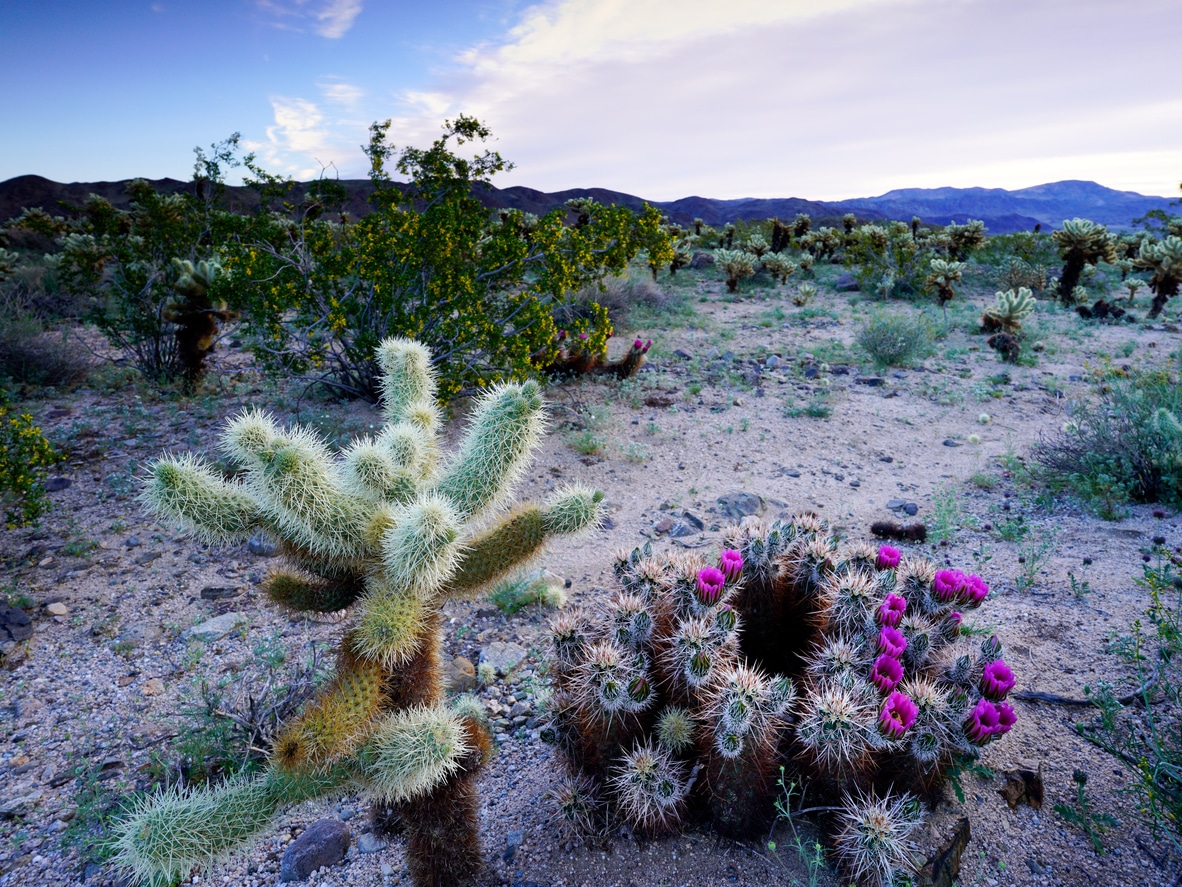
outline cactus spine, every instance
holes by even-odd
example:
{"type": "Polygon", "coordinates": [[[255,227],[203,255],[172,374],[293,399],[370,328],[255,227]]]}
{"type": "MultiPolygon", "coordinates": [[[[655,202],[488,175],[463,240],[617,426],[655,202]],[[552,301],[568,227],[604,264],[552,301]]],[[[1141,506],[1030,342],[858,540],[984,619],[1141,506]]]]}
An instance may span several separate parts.
{"type": "Polygon", "coordinates": [[[268,771],[260,778],[184,795],[172,790],[140,804],[119,826],[117,863],[145,883],[163,884],[217,861],[266,826],[280,804],[347,788],[365,790],[374,798],[376,823],[396,814],[407,827],[409,867],[417,885],[473,884],[482,870],[475,777],[491,748],[487,727],[469,705],[446,705],[440,684],[440,608],[450,597],[474,595],[540,552],[547,540],[596,525],[602,494],[578,486],[562,491],[542,506],[523,506],[479,528],[473,525],[505,502],[545,428],[543,406],[536,382],[498,386],[482,397],[456,456],[442,465],[436,440],[439,420],[430,354],[416,342],[390,338],[378,348],[386,427],[335,457],[313,433],[299,428],[281,429],[262,411],[247,411],[228,423],[221,440],[222,450],[245,469],[244,481],[228,482],[193,456],[165,456],[152,465],[143,498],[151,511],[207,541],[234,542],[261,528],[279,539],[290,566],[267,577],[266,589],[273,602],[295,610],[352,610],[356,616],[341,642],[335,677],[277,737],[268,771]]]}

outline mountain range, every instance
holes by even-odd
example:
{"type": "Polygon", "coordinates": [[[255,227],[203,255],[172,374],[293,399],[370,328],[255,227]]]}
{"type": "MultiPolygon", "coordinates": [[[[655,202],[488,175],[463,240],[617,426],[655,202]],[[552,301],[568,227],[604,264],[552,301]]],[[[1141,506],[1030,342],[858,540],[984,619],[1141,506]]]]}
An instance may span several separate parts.
{"type": "MultiPolygon", "coordinates": [[[[687,225],[697,218],[714,227],[730,221],[778,218],[786,221],[806,212],[816,225],[839,225],[841,215],[851,212],[866,221],[892,219],[909,221],[916,215],[926,224],[962,223],[970,219],[981,219],[990,233],[1005,233],[1032,229],[1038,223],[1045,229],[1058,228],[1065,219],[1083,217],[1119,230],[1131,227],[1132,220],[1158,208],[1170,212],[1171,199],[1111,189],[1090,181],[1068,180],[1016,190],[973,188],[897,189],[877,197],[825,202],[794,198],[748,198],[724,200],[693,196],[671,201],[648,201],[677,223],[687,225]]],[[[36,175],[23,175],[0,183],[0,223],[16,216],[26,207],[38,207],[57,215],[81,204],[91,192],[102,196],[118,207],[127,207],[126,180],[116,182],[58,183],[36,175]]],[[[591,197],[602,203],[622,205],[638,211],[646,201],[641,197],[604,189],[572,189],[549,193],[517,185],[502,189],[482,184],[473,191],[490,208],[509,207],[541,215],[575,197],[591,197]]],[[[367,180],[341,180],[349,197],[344,208],[354,219],[372,210],[368,200],[374,186],[367,180]]],[[[258,195],[247,187],[226,187],[228,208],[248,212],[258,206],[258,195]]],[[[158,190],[166,194],[192,190],[194,184],[166,178],[150,182],[158,190]]],[[[298,203],[307,191],[308,183],[297,183],[291,196],[298,203]]]]}

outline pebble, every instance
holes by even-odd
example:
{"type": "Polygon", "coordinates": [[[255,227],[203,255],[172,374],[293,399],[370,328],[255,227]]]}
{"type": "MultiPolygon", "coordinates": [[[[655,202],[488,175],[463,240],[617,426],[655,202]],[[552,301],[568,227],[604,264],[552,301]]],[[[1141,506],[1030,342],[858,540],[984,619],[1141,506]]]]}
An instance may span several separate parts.
{"type": "Polygon", "coordinates": [[[488,663],[502,676],[507,675],[523,661],[526,655],[526,650],[517,643],[497,641],[490,644],[479,652],[479,660],[481,664],[488,663]]]}
{"type": "Polygon", "coordinates": [[[249,623],[249,616],[245,613],[236,611],[212,618],[190,628],[183,632],[181,636],[182,640],[190,640],[213,641],[221,638],[243,625],[249,623]]]}
{"type": "Polygon", "coordinates": [[[369,832],[365,832],[358,836],[356,844],[357,849],[360,853],[367,854],[375,853],[385,849],[388,845],[387,841],[369,832]]]}
{"type": "Polygon", "coordinates": [[[63,616],[68,615],[69,609],[63,602],[55,602],[50,604],[46,608],[46,612],[51,616],[63,616]]]}
{"type": "Polygon", "coordinates": [[[278,551],[277,545],[263,533],[259,532],[251,536],[248,542],[248,550],[253,554],[264,557],[272,557],[276,555],[278,551]]]}
{"type": "Polygon", "coordinates": [[[164,682],[159,678],[153,678],[146,681],[142,688],[143,695],[148,697],[161,695],[165,690],[164,682]]]}

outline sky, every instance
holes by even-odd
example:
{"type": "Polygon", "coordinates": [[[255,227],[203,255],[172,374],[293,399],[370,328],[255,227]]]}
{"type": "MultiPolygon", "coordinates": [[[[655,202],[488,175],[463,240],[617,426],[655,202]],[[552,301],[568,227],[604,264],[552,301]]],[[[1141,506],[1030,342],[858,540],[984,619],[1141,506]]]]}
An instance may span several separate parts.
{"type": "Polygon", "coordinates": [[[0,0],[0,76],[8,87],[0,104],[0,181],[30,172],[58,181],[112,181],[136,177],[190,179],[196,145],[206,149],[237,131],[264,170],[305,180],[322,174],[361,179],[369,169],[362,148],[372,122],[390,119],[393,145],[425,147],[439,136],[444,119],[475,115],[493,131],[493,148],[517,167],[493,182],[550,191],[598,186],[651,199],[773,197],[839,200],[908,187],[1024,187],[1067,179],[1088,179],[1121,190],[1178,197],[1182,171],[1182,81],[1177,71],[1180,0],[457,0],[0,0]]]}

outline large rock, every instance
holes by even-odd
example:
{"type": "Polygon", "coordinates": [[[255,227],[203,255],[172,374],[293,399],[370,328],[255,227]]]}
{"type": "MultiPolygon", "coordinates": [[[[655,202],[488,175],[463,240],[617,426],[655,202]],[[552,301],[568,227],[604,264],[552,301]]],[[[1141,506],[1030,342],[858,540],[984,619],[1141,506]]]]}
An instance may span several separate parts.
{"type": "Polygon", "coordinates": [[[313,823],[294,841],[289,845],[282,858],[280,868],[280,882],[305,881],[311,874],[322,867],[330,867],[339,863],[344,859],[350,843],[351,833],[348,825],[336,819],[322,819],[313,823]]]}
{"type": "Polygon", "coordinates": [[[182,640],[197,640],[208,642],[222,638],[239,627],[249,622],[249,616],[243,612],[232,612],[211,619],[194,626],[182,633],[182,640]]]}
{"type": "Polygon", "coordinates": [[[507,675],[523,661],[526,655],[526,650],[517,643],[496,641],[490,644],[480,652],[479,660],[480,664],[489,663],[499,675],[507,675]]]}
{"type": "Polygon", "coordinates": [[[33,632],[32,620],[22,609],[5,605],[0,607],[0,640],[22,641],[32,636],[33,632]]]}
{"type": "Polygon", "coordinates": [[[743,491],[734,491],[718,496],[717,503],[720,513],[733,520],[739,520],[748,516],[761,514],[765,507],[763,500],[760,496],[743,491]]]}
{"type": "Polygon", "coordinates": [[[699,251],[695,251],[688,266],[691,269],[697,270],[709,267],[715,264],[715,256],[711,253],[699,251]]]}
{"type": "Polygon", "coordinates": [[[468,692],[476,687],[477,679],[474,665],[466,657],[456,656],[453,660],[443,665],[443,677],[445,689],[449,692],[468,692]]]}
{"type": "Polygon", "coordinates": [[[834,288],[837,292],[853,292],[860,291],[860,287],[857,281],[851,273],[847,271],[842,273],[833,284],[834,288]]]}

